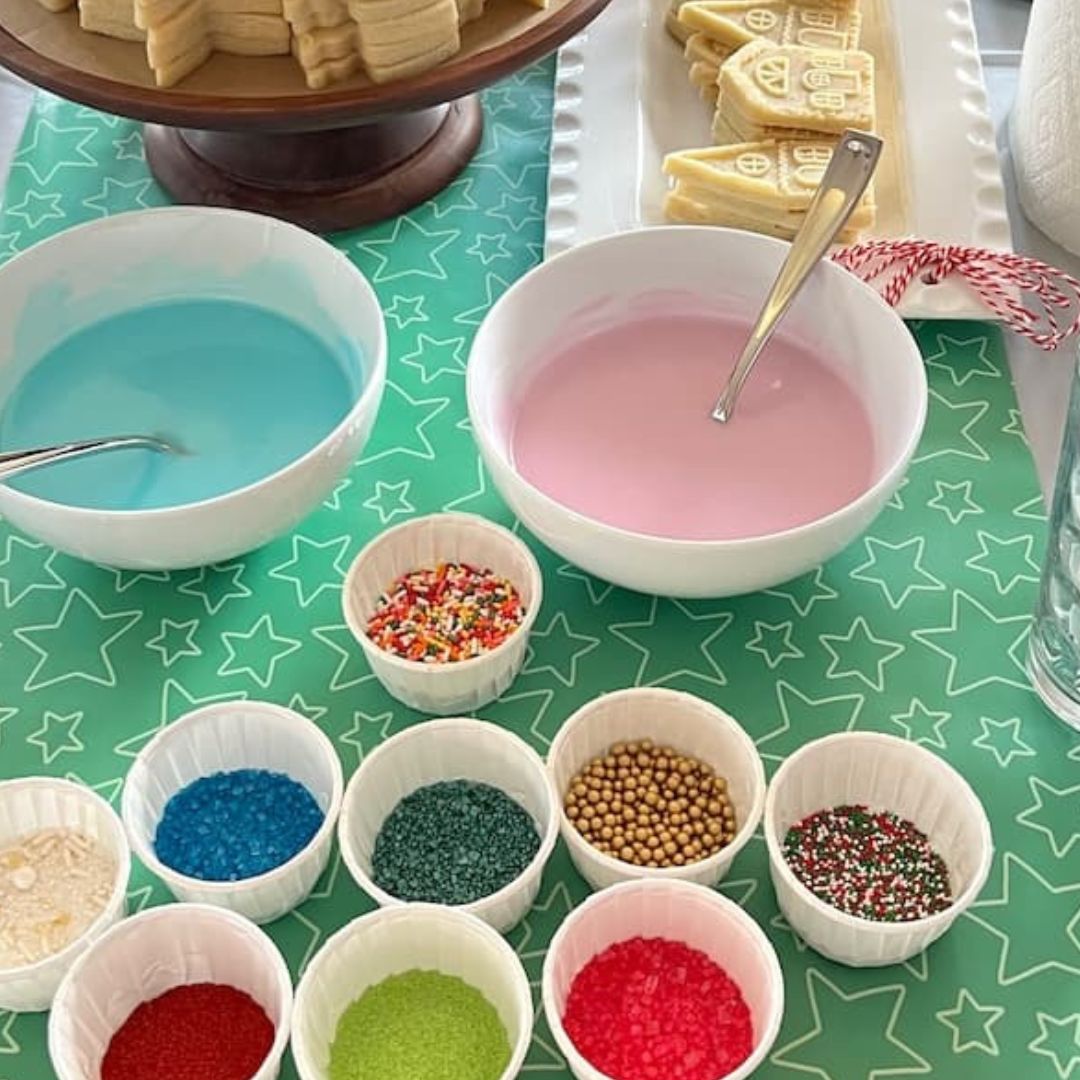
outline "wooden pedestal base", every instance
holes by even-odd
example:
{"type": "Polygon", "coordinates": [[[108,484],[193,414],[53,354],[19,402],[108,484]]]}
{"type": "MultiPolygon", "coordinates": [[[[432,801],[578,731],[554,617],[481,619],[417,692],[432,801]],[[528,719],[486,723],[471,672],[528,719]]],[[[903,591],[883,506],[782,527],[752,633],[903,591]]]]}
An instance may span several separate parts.
{"type": "Polygon", "coordinates": [[[435,196],[460,173],[475,153],[482,135],[483,119],[479,99],[474,95],[449,104],[348,128],[298,133],[202,131],[147,124],[145,131],[147,160],[156,178],[178,202],[245,209],[284,219],[317,232],[335,232],[391,218],[435,196]]]}

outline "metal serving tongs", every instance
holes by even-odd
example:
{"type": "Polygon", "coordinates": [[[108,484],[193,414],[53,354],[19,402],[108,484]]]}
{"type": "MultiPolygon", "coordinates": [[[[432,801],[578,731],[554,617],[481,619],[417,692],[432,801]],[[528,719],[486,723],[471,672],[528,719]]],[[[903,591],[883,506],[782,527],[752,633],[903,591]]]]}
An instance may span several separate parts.
{"type": "Polygon", "coordinates": [[[158,452],[175,454],[183,452],[176,446],[162,439],[148,436],[115,436],[72,442],[44,448],[4,452],[0,452],[0,483],[24,472],[73,459],[114,450],[136,448],[150,449],[158,452]]]}
{"type": "Polygon", "coordinates": [[[879,160],[883,145],[879,137],[848,129],[841,137],[820,184],[745,347],[712,413],[713,418],[722,423],[731,419],[739,396],[758,358],[795,298],[817,265],[824,257],[851,215],[870,182],[879,160]]]}

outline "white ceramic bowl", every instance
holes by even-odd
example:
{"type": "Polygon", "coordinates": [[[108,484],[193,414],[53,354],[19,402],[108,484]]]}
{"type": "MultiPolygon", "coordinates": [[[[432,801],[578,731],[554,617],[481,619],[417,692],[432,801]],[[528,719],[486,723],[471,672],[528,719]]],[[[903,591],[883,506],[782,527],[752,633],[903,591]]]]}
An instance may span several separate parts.
{"type": "Polygon", "coordinates": [[[456,513],[440,513],[411,520],[379,534],[357,555],[347,575],[342,594],[344,616],[375,675],[390,694],[412,708],[430,715],[462,715],[472,713],[505,692],[517,675],[525,659],[529,634],[542,602],[542,577],[536,560],[525,543],[508,530],[479,516],[456,513]],[[492,570],[515,585],[527,610],[521,626],[498,647],[471,659],[451,663],[425,664],[398,657],[376,646],[365,630],[382,594],[403,574],[453,560],[492,570]]]}
{"type": "Polygon", "coordinates": [[[210,982],[230,986],[248,994],[264,1009],[277,1031],[268,1057],[250,1080],[275,1080],[289,1037],[293,995],[289,973],[283,958],[270,938],[251,922],[231,912],[203,905],[175,904],[149,909],[115,926],[89,949],[67,974],[56,996],[48,1026],[48,1043],[51,1062],[59,1080],[99,1080],[100,1065],[113,1035],[137,1006],[178,986],[210,982]]]}
{"type": "Polygon", "coordinates": [[[223,906],[261,924],[278,918],[306,899],[328,862],[343,791],[342,767],[331,742],[315,723],[284,707],[252,700],[211,704],[183,716],[159,732],[140,752],[127,775],[122,797],[122,815],[134,853],[160,879],[179,900],[223,906]],[[172,796],[193,781],[216,772],[247,768],[262,769],[285,774],[306,787],[326,816],[312,840],[290,860],[265,873],[235,882],[204,881],[181,873],[163,864],[154,852],[154,837],[165,806],[172,796]]]}
{"type": "Polygon", "coordinates": [[[89,946],[125,914],[126,890],[130,874],[130,852],[121,820],[105,800],[81,784],[49,777],[29,777],[0,783],[0,850],[15,843],[28,834],[41,829],[62,828],[75,829],[96,840],[116,861],[114,884],[107,905],[84,932],[60,951],[33,964],[11,969],[0,969],[0,1010],[21,1011],[42,1011],[48,1009],[64,975],[89,946]]]}
{"type": "Polygon", "coordinates": [[[305,455],[263,480],[211,499],[176,507],[139,511],[103,511],[52,503],[0,485],[0,514],[16,527],[68,553],[105,565],[143,569],[172,569],[218,562],[259,546],[285,532],[322,502],[358,455],[375,421],[386,377],[386,333],[379,302],[369,283],[344,255],[313,234],[283,222],[243,212],[197,207],[178,207],[117,215],[74,228],[39,244],[0,267],[0,401],[26,369],[70,332],[114,313],[161,300],[222,295],[271,308],[327,338],[345,338],[360,347],[363,369],[363,391],[341,423],[305,455]],[[49,297],[49,318],[39,315],[43,297],[49,297]]]}
{"type": "Polygon", "coordinates": [[[584,705],[563,724],[549,750],[546,762],[557,793],[562,835],[576,869],[595,890],[635,878],[681,880],[713,886],[727,874],[733,860],[748,842],[760,821],[766,790],[764,767],[751,738],[733,718],[717,707],[690,694],[662,688],[632,688],[603,695],[584,705]],[[728,794],[735,808],[737,832],[732,842],[710,857],[682,867],[660,868],[639,867],[602,853],[584,839],[565,814],[562,803],[572,778],[595,757],[606,752],[615,742],[639,740],[645,737],[690,755],[713,767],[728,783],[728,794]]]}
{"type": "Polygon", "coordinates": [[[733,901],[700,885],[677,881],[641,880],[619,884],[592,896],[569,915],[552,939],[542,971],[542,1001],[547,1021],[558,1047],[576,1080],[611,1080],[578,1052],[561,1022],[573,980],[589,960],[611,946],[634,937],[659,937],[683,943],[708,955],[739,986],[751,1014],[755,1048],[748,1059],[722,1080],[743,1080],[763,1063],[778,1034],[784,1011],[784,984],[780,965],[771,943],[756,922],[733,901]]]}
{"type": "Polygon", "coordinates": [[[980,800],[961,775],[937,755],[920,746],[892,736],[868,732],[835,734],[809,743],[785,760],[771,781],[766,800],[764,827],[772,878],[780,908],[792,929],[818,952],[832,960],[852,966],[881,966],[903,962],[920,952],[945,933],[960,914],[973,903],[988,878],[993,852],[990,826],[980,800]],[[903,923],[880,923],[851,916],[825,903],[799,882],[782,855],[783,840],[789,828],[811,814],[845,804],[864,804],[875,810],[889,810],[916,824],[927,836],[948,867],[954,902],[945,910],[927,918],[903,923]]]}
{"type": "Polygon", "coordinates": [[[479,720],[454,718],[424,722],[397,734],[367,755],[347,786],[338,827],[339,843],[345,864],[356,883],[383,907],[404,903],[376,885],[370,875],[375,841],[387,816],[404,797],[423,786],[442,781],[464,779],[490,784],[506,793],[528,812],[538,827],[540,846],[531,863],[518,877],[493,894],[455,909],[477,916],[503,934],[520,922],[537,897],[544,869],[553,852],[559,834],[559,811],[557,794],[539,755],[519,737],[493,724],[479,720]]]}
{"type": "Polygon", "coordinates": [[[312,958],[298,985],[294,1015],[292,1049],[299,1080],[327,1080],[331,1046],[342,1012],[368,989],[393,975],[419,969],[455,976],[481,992],[496,1010],[506,1030],[511,1049],[511,1061],[498,1080],[511,1080],[520,1073],[529,1047],[533,1024],[532,998],[528,978],[517,955],[501,936],[484,922],[461,911],[435,905],[413,904],[379,910],[356,919],[330,938],[312,958]]]}
{"type": "Polygon", "coordinates": [[[628,308],[639,295],[658,290],[677,290],[746,313],[748,324],[755,317],[789,247],[784,242],[752,233],[715,228],[673,227],[624,232],[576,247],[536,267],[503,294],[487,316],[474,340],[467,371],[467,394],[472,430],[494,484],[524,524],[556,553],[601,578],[643,592],[682,597],[721,597],[771,587],[808,571],[839,552],[865,530],[899,485],[923,430],[927,404],[926,374],[916,344],[900,318],[867,286],[833,263],[820,267],[786,318],[785,330],[816,350],[856,391],[871,417],[876,443],[875,482],[867,492],[831,515],[785,532],[740,540],[686,541],[634,533],[596,521],[565,507],[523,479],[514,467],[511,451],[511,424],[516,396],[547,355],[545,349],[574,315],[605,302],[628,308]]]}

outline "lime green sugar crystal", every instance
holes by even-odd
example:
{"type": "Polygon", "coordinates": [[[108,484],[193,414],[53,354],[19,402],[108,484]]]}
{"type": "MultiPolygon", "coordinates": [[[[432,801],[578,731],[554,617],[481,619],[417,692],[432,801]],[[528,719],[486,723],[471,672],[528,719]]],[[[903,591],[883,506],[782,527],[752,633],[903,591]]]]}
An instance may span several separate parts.
{"type": "Polygon", "coordinates": [[[343,1012],[330,1051],[329,1080],[498,1080],[510,1061],[512,1048],[496,1010],[481,993],[459,978],[432,971],[414,970],[388,978],[368,989],[343,1012]]]}

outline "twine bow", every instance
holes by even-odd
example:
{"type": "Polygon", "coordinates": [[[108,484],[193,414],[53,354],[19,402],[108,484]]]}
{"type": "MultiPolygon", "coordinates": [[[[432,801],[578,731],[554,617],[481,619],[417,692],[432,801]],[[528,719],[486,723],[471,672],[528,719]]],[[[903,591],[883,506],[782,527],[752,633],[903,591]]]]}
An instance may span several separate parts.
{"type": "Polygon", "coordinates": [[[882,240],[859,243],[833,255],[834,261],[877,289],[888,304],[895,307],[915,278],[933,286],[954,274],[959,275],[984,302],[985,306],[1014,331],[1049,352],[1080,330],[1080,280],[1028,256],[971,247],[914,240],[882,240]]]}

